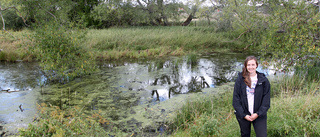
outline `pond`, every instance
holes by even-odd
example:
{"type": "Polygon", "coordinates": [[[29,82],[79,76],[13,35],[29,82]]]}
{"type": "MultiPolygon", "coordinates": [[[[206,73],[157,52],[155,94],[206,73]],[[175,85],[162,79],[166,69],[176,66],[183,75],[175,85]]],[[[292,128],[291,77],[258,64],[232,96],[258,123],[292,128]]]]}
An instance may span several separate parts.
{"type": "MultiPolygon", "coordinates": [[[[111,125],[121,127],[123,132],[129,132],[138,127],[144,132],[154,135],[156,130],[161,131],[163,123],[168,115],[181,106],[188,96],[213,92],[215,87],[225,83],[234,81],[237,73],[241,71],[242,63],[247,55],[240,53],[214,53],[197,57],[196,64],[189,63],[188,57],[169,57],[161,59],[149,60],[139,60],[108,62],[101,62],[99,65],[100,71],[83,78],[79,78],[66,84],[49,84],[43,73],[36,63],[6,63],[2,62],[0,65],[0,78],[1,82],[0,86],[2,90],[0,93],[1,102],[0,115],[0,134],[5,132],[6,135],[17,133],[18,129],[26,127],[28,123],[32,122],[36,111],[36,104],[42,102],[63,107],[61,108],[77,105],[84,106],[85,111],[98,110],[102,110],[104,115],[113,121],[111,125]]],[[[259,67],[258,71],[265,73],[267,75],[273,75],[273,71],[259,67]]]]}

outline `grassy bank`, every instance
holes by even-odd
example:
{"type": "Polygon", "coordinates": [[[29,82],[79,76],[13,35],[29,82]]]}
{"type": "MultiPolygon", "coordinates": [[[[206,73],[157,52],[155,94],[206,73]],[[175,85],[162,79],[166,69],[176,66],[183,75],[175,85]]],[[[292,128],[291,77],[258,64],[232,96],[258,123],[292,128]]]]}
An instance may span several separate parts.
{"type": "MultiPolygon", "coordinates": [[[[141,27],[119,28],[113,28],[101,30],[88,30],[85,42],[78,46],[81,46],[92,51],[97,59],[104,60],[116,60],[126,58],[152,58],[166,56],[176,56],[185,55],[190,53],[219,52],[228,52],[232,50],[238,50],[243,48],[238,41],[230,42],[233,38],[232,34],[220,33],[215,33],[214,28],[206,27],[191,27],[173,26],[171,27],[141,27]]],[[[4,35],[0,40],[0,49],[4,49],[0,53],[0,60],[11,61],[21,60],[28,61],[32,61],[33,57],[38,53],[29,51],[29,47],[33,46],[33,42],[29,39],[33,32],[28,30],[18,32],[10,32],[17,38],[14,38],[9,35],[4,35]]]]}
{"type": "Polygon", "coordinates": [[[11,32],[15,37],[15,38],[10,35],[7,33],[2,32],[2,36],[0,38],[0,61],[3,61],[14,62],[18,60],[25,61],[32,61],[33,57],[34,59],[33,52],[32,54],[29,50],[29,47],[33,45],[32,44],[30,40],[27,38],[30,36],[31,32],[27,30],[23,30],[25,31],[11,32]]]}
{"type": "MultiPolygon", "coordinates": [[[[320,125],[319,116],[320,110],[319,89],[320,85],[318,81],[308,81],[303,77],[295,75],[291,77],[284,77],[271,81],[272,90],[271,107],[268,112],[268,136],[320,136],[320,125]]],[[[174,132],[173,136],[240,136],[240,130],[233,112],[232,101],[233,83],[220,87],[220,90],[219,94],[199,98],[199,99],[188,102],[182,109],[178,111],[176,118],[171,122],[171,128],[174,132]]],[[[255,134],[252,127],[252,135],[256,135],[255,134]]]]}

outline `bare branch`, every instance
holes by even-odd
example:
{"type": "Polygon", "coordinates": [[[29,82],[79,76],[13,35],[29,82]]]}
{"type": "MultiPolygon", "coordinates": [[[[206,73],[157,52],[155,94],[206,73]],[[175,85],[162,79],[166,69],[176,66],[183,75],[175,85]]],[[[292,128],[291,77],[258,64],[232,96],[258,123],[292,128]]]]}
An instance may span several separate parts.
{"type": "Polygon", "coordinates": [[[42,7],[40,4],[38,4],[40,8],[44,10],[49,14],[55,18],[55,20],[57,20],[56,16],[55,16],[50,12],[46,10],[43,8],[42,7]]]}
{"type": "Polygon", "coordinates": [[[248,32],[250,32],[250,30],[248,30],[244,32],[239,35],[239,37],[231,41],[232,42],[239,39],[242,35],[248,32]]]}

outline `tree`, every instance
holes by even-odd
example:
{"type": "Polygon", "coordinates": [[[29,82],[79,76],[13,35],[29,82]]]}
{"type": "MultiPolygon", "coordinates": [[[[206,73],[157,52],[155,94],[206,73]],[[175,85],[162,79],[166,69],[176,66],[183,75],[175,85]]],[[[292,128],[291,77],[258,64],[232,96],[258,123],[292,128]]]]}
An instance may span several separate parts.
{"type": "Polygon", "coordinates": [[[297,65],[305,65],[309,64],[313,61],[320,59],[319,38],[320,24],[318,7],[307,1],[265,1],[261,3],[257,1],[245,2],[239,0],[235,0],[227,4],[230,4],[223,9],[225,19],[226,18],[233,19],[231,28],[233,33],[238,35],[237,40],[242,41],[245,45],[244,49],[252,49],[259,52],[262,58],[268,60],[272,60],[278,63],[281,67],[285,69],[290,66],[297,65]]]}
{"type": "Polygon", "coordinates": [[[320,27],[320,20],[318,7],[309,2],[301,1],[293,2],[295,1],[281,1],[281,5],[276,5],[269,2],[271,9],[278,9],[276,10],[271,10],[267,18],[268,24],[268,29],[267,33],[263,37],[263,41],[260,48],[265,50],[261,55],[267,55],[271,53],[273,55],[269,58],[276,60],[285,67],[289,66],[298,65],[307,65],[315,61],[320,59],[319,35],[320,27]]]}
{"type": "MultiPolygon", "coordinates": [[[[24,17],[22,17],[21,13],[15,6],[5,7],[7,8],[2,8],[2,5],[0,5],[0,14],[2,22],[1,21],[2,26],[2,30],[8,33],[12,36],[14,37],[11,33],[6,30],[6,22],[4,17],[10,17],[15,18],[10,20],[9,21],[11,26],[9,27],[17,26],[21,27],[21,25],[14,25],[12,24],[19,23],[19,21],[15,22],[12,20],[16,19],[22,19],[23,23],[27,26],[30,26],[26,24],[26,19],[25,21],[24,17]],[[8,10],[12,9],[16,10],[15,11],[19,13],[19,18],[18,17],[18,16],[11,11],[8,10]],[[8,12],[7,12],[3,15],[4,10],[5,11],[10,11],[8,12]]],[[[21,20],[20,21],[21,24],[21,20]]]]}
{"type": "Polygon", "coordinates": [[[99,5],[101,3],[105,1],[99,0],[71,0],[72,5],[73,5],[68,13],[68,18],[72,21],[76,22],[77,23],[83,23],[84,27],[87,27],[95,25],[97,23],[90,15],[91,11],[93,11],[95,6],[99,5]]]}
{"type": "Polygon", "coordinates": [[[189,15],[182,25],[183,26],[188,26],[191,22],[193,18],[194,20],[195,16],[196,12],[197,12],[200,5],[206,1],[204,0],[191,0],[193,1],[189,1],[188,4],[189,6],[190,4],[191,8],[188,13],[189,13],[189,15]]]}
{"type": "Polygon", "coordinates": [[[167,16],[164,13],[164,1],[162,0],[142,0],[142,2],[139,0],[137,0],[137,2],[142,10],[148,13],[148,15],[149,21],[151,25],[159,25],[161,24],[166,25],[168,24],[167,20],[167,16]]]}

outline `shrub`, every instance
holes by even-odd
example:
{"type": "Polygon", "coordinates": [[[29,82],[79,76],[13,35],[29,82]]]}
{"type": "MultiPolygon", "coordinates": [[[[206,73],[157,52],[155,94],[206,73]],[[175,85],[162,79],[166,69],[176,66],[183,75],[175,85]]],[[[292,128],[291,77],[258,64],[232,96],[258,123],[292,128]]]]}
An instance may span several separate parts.
{"type": "Polygon", "coordinates": [[[48,75],[49,79],[61,82],[66,82],[80,76],[91,73],[95,70],[95,60],[91,52],[86,50],[84,46],[80,46],[83,42],[85,37],[86,31],[69,28],[67,28],[56,23],[50,23],[49,25],[45,25],[36,29],[33,38],[35,45],[32,49],[35,53],[40,61],[40,66],[45,70],[47,75],[48,75]]]}

